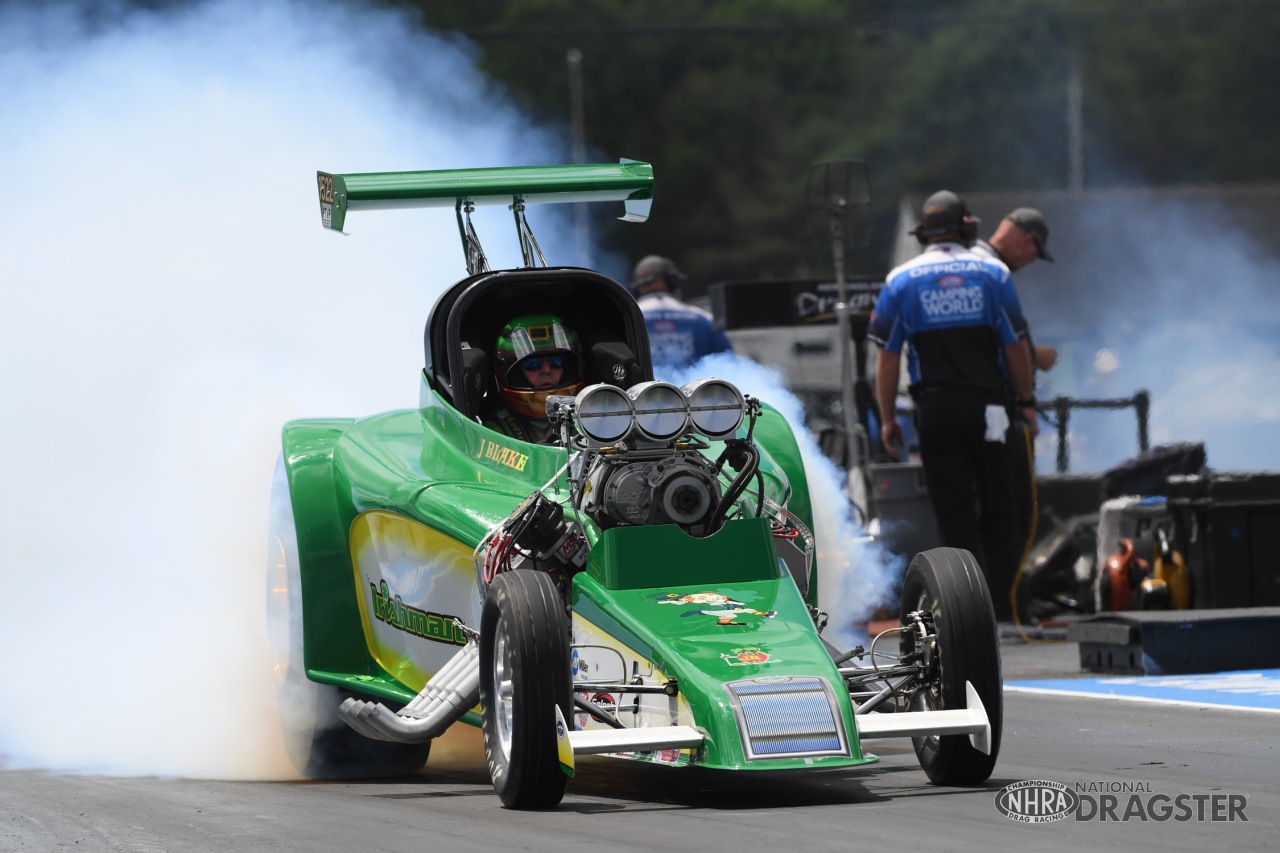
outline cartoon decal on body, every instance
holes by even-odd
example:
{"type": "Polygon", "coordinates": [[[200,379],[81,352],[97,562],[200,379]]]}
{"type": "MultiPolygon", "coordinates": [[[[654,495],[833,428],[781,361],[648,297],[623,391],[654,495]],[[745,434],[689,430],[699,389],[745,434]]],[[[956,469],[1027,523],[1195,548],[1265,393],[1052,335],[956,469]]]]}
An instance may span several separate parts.
{"type": "Polygon", "coordinates": [[[732,648],[729,653],[721,653],[721,657],[729,666],[746,666],[780,662],[768,653],[759,647],[732,648]]]}
{"type": "Polygon", "coordinates": [[[700,592],[681,595],[673,593],[655,595],[659,604],[690,605],[710,605],[716,609],[707,609],[685,612],[682,616],[706,615],[716,617],[718,626],[749,624],[734,619],[735,615],[751,615],[761,618],[773,618],[776,614],[776,610],[762,611],[747,607],[745,603],[731,598],[724,594],[712,592],[700,592]]]}

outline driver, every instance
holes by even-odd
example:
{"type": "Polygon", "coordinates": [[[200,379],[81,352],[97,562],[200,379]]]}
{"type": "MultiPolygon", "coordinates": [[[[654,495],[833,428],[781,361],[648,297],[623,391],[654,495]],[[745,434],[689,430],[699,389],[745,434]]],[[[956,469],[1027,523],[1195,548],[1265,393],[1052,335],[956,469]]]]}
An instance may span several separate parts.
{"type": "Polygon", "coordinates": [[[556,437],[550,428],[545,411],[546,397],[553,395],[575,395],[583,386],[584,368],[578,336],[555,314],[538,314],[518,317],[507,323],[500,332],[494,348],[497,361],[495,369],[502,405],[484,424],[490,428],[517,439],[537,443],[551,443],[556,437]]]}

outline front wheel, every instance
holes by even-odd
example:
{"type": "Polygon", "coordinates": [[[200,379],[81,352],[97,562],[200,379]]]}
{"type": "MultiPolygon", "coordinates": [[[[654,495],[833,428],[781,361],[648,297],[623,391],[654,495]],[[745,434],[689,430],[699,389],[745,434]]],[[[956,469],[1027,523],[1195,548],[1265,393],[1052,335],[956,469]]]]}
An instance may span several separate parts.
{"type": "Polygon", "coordinates": [[[570,718],[572,699],[568,635],[564,605],[554,581],[545,573],[531,570],[516,570],[497,575],[490,587],[482,613],[480,647],[480,699],[483,712],[483,735],[486,758],[492,782],[505,807],[516,809],[547,809],[560,803],[567,785],[568,771],[560,766],[557,727],[570,718]]]}
{"type": "Polygon", "coordinates": [[[970,551],[951,548],[939,548],[916,554],[905,575],[901,601],[901,621],[904,626],[915,624],[909,613],[920,612],[931,629],[931,638],[935,643],[932,677],[913,702],[913,710],[963,709],[966,705],[966,682],[972,683],[985,708],[991,727],[990,754],[984,754],[972,745],[967,735],[928,736],[913,739],[919,761],[932,783],[944,785],[974,785],[989,779],[997,760],[1002,732],[1002,678],[997,629],[989,592],[980,568],[970,551]]]}

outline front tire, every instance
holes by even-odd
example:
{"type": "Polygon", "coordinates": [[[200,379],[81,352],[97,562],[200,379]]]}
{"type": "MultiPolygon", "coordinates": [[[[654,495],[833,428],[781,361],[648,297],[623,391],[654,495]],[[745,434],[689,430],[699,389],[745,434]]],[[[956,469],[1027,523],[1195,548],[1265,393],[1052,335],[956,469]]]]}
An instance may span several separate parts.
{"type": "Polygon", "coordinates": [[[901,601],[901,624],[910,625],[909,613],[920,610],[927,614],[937,641],[935,679],[917,698],[912,710],[963,709],[966,705],[966,682],[972,683],[984,706],[991,726],[990,755],[975,749],[966,734],[913,738],[918,760],[932,783],[943,785],[976,785],[990,778],[998,757],[1002,728],[1002,677],[997,628],[990,595],[980,568],[970,551],[951,548],[939,548],[916,554],[905,575],[901,601]]]}
{"type": "Polygon", "coordinates": [[[480,646],[480,700],[483,711],[483,735],[486,758],[494,787],[507,809],[548,809],[560,803],[569,779],[560,765],[557,743],[557,706],[564,720],[570,720],[572,700],[568,634],[564,604],[555,583],[546,573],[530,570],[515,570],[498,575],[490,586],[482,614],[480,646]]]}
{"type": "Polygon", "coordinates": [[[305,674],[301,574],[295,522],[287,477],[282,458],[277,463],[271,499],[267,584],[268,628],[282,734],[287,755],[298,772],[308,779],[334,779],[402,776],[418,771],[427,761],[431,744],[405,744],[374,740],[361,735],[341,721],[336,710],[349,693],[310,681],[305,674]]]}

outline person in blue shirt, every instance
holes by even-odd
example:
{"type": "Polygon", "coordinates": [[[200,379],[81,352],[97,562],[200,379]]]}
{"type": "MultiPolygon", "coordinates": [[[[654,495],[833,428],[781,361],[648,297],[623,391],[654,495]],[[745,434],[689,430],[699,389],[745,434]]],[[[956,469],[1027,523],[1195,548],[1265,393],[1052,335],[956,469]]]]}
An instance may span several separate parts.
{"type": "Polygon", "coordinates": [[[706,311],[681,301],[681,289],[686,277],[670,259],[650,254],[639,261],[634,270],[631,289],[645,318],[649,336],[652,359],[655,368],[664,367],[683,368],[709,354],[732,351],[732,346],[726,335],[715,327],[712,315],[706,311]]]}
{"type": "Polygon", "coordinates": [[[916,403],[918,436],[927,489],[945,545],[970,550],[984,568],[998,620],[1012,619],[1011,589],[1022,554],[1015,503],[1014,468],[1010,428],[1016,413],[1025,419],[1034,433],[1037,429],[1028,344],[1014,329],[1022,324],[1021,309],[1008,267],[970,249],[978,225],[959,196],[943,189],[927,198],[915,234],[926,250],[889,273],[870,322],[868,337],[880,347],[876,370],[876,391],[886,452],[895,459],[901,456],[902,434],[895,415],[902,351],[909,342],[910,391],[916,403]]]}

